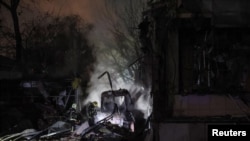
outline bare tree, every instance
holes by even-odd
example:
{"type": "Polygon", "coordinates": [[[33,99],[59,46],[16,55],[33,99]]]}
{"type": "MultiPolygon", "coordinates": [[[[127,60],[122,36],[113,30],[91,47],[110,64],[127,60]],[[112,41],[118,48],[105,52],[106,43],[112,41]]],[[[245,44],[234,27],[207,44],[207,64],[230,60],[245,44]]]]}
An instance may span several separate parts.
{"type": "Polygon", "coordinates": [[[131,0],[127,1],[123,1],[118,3],[114,0],[105,0],[105,13],[103,13],[103,16],[107,22],[109,31],[112,35],[114,39],[115,45],[111,48],[110,48],[103,52],[106,54],[106,58],[112,62],[113,62],[113,66],[120,75],[125,81],[137,81],[135,78],[139,68],[139,64],[135,63],[131,65],[134,61],[142,56],[141,49],[140,51],[141,45],[139,39],[139,33],[138,26],[141,20],[141,14],[143,10],[145,4],[143,0],[133,1],[131,0]],[[122,7],[121,5],[122,2],[122,7]]]}
{"type": "Polygon", "coordinates": [[[0,51],[1,55],[3,55],[7,56],[11,58],[15,58],[14,57],[16,53],[15,52],[16,49],[15,46],[15,37],[11,29],[7,27],[2,25],[0,31],[0,47],[1,45],[0,51]]]}
{"type": "Polygon", "coordinates": [[[17,10],[18,6],[20,2],[20,0],[9,0],[9,2],[8,3],[2,0],[0,0],[0,4],[8,10],[11,14],[12,19],[14,28],[16,44],[16,59],[17,61],[21,61],[22,57],[22,39],[20,31],[18,15],[17,10]]]}
{"type": "Polygon", "coordinates": [[[24,44],[24,60],[26,60],[25,64],[27,69],[35,68],[36,73],[41,73],[43,67],[46,67],[48,75],[52,77],[63,77],[79,73],[83,78],[86,82],[88,79],[92,63],[95,61],[92,51],[93,47],[88,43],[87,35],[92,31],[93,26],[85,21],[79,16],[75,15],[71,15],[63,17],[54,16],[46,12],[44,15],[37,16],[37,18],[33,20],[27,22],[23,24],[23,32],[22,32],[24,44]]]}

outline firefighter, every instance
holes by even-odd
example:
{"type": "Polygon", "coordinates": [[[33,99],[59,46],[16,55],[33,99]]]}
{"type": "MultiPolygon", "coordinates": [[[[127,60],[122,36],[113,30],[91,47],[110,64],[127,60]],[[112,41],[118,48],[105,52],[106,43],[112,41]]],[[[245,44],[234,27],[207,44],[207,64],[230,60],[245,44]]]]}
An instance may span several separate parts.
{"type": "Polygon", "coordinates": [[[76,107],[77,107],[75,103],[73,103],[71,108],[69,109],[67,113],[69,117],[69,121],[70,121],[72,127],[71,129],[72,133],[75,129],[76,124],[79,124],[80,122],[80,116],[76,111],[76,107]]]}
{"type": "Polygon", "coordinates": [[[98,103],[96,101],[88,103],[87,107],[86,108],[86,114],[88,118],[89,127],[90,126],[91,126],[95,124],[95,116],[97,115],[97,111],[98,103]]]}

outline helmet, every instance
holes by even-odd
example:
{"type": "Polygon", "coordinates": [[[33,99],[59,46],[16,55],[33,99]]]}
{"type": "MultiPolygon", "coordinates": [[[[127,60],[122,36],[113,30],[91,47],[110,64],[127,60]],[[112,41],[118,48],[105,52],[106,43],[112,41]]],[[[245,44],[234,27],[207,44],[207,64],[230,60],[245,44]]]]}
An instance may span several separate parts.
{"type": "Polygon", "coordinates": [[[76,109],[77,107],[76,103],[73,103],[72,106],[73,109],[76,109]]]}
{"type": "Polygon", "coordinates": [[[96,108],[98,106],[98,102],[96,101],[92,102],[92,103],[96,108]]]}

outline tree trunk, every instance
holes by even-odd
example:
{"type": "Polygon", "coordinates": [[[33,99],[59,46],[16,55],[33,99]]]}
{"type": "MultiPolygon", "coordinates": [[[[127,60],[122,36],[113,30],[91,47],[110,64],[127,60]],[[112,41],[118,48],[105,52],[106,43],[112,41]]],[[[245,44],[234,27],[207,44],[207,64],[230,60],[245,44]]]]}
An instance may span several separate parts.
{"type": "Polygon", "coordinates": [[[17,12],[17,8],[19,4],[20,0],[10,0],[10,4],[6,3],[6,1],[0,0],[0,4],[4,6],[6,9],[10,11],[12,17],[14,29],[15,34],[16,46],[16,60],[17,62],[21,62],[22,60],[22,40],[19,26],[19,22],[17,12]]]}
{"type": "Polygon", "coordinates": [[[18,16],[16,11],[17,10],[12,8],[11,11],[11,13],[13,21],[15,35],[16,43],[16,60],[17,62],[21,62],[22,60],[22,40],[20,31],[19,24],[18,16]]]}

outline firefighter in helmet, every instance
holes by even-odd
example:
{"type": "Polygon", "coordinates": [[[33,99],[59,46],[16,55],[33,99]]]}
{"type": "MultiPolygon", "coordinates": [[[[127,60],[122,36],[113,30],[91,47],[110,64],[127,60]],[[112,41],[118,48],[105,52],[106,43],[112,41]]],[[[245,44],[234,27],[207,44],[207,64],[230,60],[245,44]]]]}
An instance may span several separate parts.
{"type": "Polygon", "coordinates": [[[97,101],[95,101],[88,103],[88,104],[86,108],[86,112],[88,119],[89,124],[90,126],[95,124],[95,116],[97,115],[97,111],[98,105],[97,101]]]}

